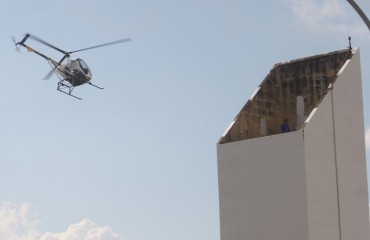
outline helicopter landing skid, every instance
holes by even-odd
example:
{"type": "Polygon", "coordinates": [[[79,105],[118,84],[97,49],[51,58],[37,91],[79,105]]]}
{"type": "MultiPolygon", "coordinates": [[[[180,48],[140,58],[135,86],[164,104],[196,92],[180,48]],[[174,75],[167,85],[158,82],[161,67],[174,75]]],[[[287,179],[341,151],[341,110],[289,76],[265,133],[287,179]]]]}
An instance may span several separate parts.
{"type": "Polygon", "coordinates": [[[105,89],[101,87],[95,85],[90,82],[87,82],[88,84],[93,86],[97,88],[103,90],[101,89],[105,89]]]}
{"type": "Polygon", "coordinates": [[[62,80],[58,82],[58,85],[57,90],[68,95],[77,99],[82,100],[82,98],[76,96],[72,94],[71,94],[74,88],[74,86],[72,86],[64,84],[64,80],[62,80]],[[64,91],[63,89],[68,89],[68,91],[64,91]]]}

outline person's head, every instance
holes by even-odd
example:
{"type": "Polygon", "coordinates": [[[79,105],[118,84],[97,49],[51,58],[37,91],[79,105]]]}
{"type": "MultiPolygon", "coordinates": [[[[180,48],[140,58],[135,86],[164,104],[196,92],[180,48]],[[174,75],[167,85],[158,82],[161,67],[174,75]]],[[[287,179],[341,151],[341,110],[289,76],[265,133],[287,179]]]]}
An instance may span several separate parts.
{"type": "Polygon", "coordinates": [[[288,119],[284,119],[284,123],[287,124],[288,123],[288,119]]]}

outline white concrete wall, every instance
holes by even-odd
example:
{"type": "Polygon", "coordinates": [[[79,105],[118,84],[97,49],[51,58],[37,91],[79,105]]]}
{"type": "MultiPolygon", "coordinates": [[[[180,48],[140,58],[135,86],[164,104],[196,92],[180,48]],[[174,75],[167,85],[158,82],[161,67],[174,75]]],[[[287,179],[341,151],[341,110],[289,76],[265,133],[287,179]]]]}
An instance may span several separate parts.
{"type": "Polygon", "coordinates": [[[258,138],[218,145],[219,188],[220,192],[221,240],[243,240],[247,239],[256,240],[308,240],[308,233],[306,192],[305,169],[303,150],[303,134],[301,130],[295,132],[258,138]]]}
{"type": "Polygon", "coordinates": [[[329,94],[323,100],[318,108],[310,118],[308,123],[304,129],[305,143],[304,151],[306,168],[307,190],[307,200],[308,220],[310,236],[310,240],[340,240],[339,216],[338,211],[337,182],[335,157],[333,124],[332,111],[332,102],[329,94]]]}
{"type": "Polygon", "coordinates": [[[342,240],[363,239],[369,240],[369,208],[367,186],[364,127],[361,78],[360,59],[360,55],[358,51],[349,62],[334,84],[333,91],[333,100],[334,116],[336,155],[338,170],[339,199],[342,240]]]}
{"type": "Polygon", "coordinates": [[[363,113],[360,59],[359,50],[350,61],[346,63],[333,86],[309,121],[304,129],[305,139],[305,156],[306,168],[309,226],[311,239],[320,240],[336,240],[369,239],[369,208],[367,186],[363,113]]]}
{"type": "Polygon", "coordinates": [[[350,61],[346,63],[333,86],[309,121],[304,129],[305,139],[305,155],[307,182],[308,212],[309,219],[310,239],[321,240],[335,240],[370,239],[369,230],[369,217],[365,151],[362,93],[360,61],[359,50],[350,61]]]}

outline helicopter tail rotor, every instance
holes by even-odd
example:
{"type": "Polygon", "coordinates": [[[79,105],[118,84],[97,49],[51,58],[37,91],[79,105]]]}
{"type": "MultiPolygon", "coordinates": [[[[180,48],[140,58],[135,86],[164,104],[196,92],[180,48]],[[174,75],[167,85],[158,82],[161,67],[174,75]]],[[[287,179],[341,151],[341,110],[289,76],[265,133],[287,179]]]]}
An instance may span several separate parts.
{"type": "Polygon", "coordinates": [[[20,47],[18,43],[17,44],[15,36],[11,36],[11,39],[15,46],[15,50],[19,53],[20,51],[20,47]]]}

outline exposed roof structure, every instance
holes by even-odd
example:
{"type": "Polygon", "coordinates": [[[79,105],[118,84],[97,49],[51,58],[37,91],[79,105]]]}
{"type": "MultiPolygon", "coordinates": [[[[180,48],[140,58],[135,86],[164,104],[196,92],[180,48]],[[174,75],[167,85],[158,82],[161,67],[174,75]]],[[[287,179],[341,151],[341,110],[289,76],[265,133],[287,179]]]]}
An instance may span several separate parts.
{"type": "Polygon", "coordinates": [[[255,92],[250,98],[236,117],[219,141],[220,144],[271,135],[281,133],[280,126],[284,119],[288,119],[291,127],[292,131],[297,130],[302,128],[305,120],[313,110],[321,101],[328,91],[329,84],[335,82],[338,73],[346,61],[352,57],[352,49],[342,50],[276,64],[262,82],[255,92]]]}

